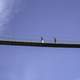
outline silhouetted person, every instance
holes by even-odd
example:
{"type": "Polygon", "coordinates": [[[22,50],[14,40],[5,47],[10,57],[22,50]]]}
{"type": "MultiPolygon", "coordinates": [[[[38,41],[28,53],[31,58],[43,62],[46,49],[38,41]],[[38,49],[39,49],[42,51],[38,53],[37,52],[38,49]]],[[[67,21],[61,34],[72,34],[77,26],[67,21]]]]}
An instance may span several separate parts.
{"type": "Polygon", "coordinates": [[[41,39],[41,43],[44,43],[44,40],[42,36],[41,39]]]}
{"type": "Polygon", "coordinates": [[[54,38],[54,43],[56,43],[56,38],[54,38]]]}

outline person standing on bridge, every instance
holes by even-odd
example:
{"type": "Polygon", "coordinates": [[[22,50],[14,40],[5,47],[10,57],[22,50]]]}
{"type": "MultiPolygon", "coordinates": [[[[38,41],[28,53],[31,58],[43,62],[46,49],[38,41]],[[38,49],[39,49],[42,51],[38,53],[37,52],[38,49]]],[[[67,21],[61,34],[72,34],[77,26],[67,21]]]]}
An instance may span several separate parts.
{"type": "Polygon", "coordinates": [[[42,36],[41,39],[41,43],[44,43],[44,40],[42,36]]]}
{"type": "Polygon", "coordinates": [[[54,38],[54,42],[56,45],[56,38],[54,38]]]}

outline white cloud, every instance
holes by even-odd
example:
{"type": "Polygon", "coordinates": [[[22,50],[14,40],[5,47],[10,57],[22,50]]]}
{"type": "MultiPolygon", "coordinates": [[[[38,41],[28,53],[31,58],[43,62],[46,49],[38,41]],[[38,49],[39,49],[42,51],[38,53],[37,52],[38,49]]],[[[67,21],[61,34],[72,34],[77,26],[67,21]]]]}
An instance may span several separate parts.
{"type": "Polygon", "coordinates": [[[0,34],[4,32],[6,28],[4,27],[4,23],[5,24],[9,21],[10,17],[11,10],[13,6],[14,2],[14,0],[0,0],[0,34]]]}

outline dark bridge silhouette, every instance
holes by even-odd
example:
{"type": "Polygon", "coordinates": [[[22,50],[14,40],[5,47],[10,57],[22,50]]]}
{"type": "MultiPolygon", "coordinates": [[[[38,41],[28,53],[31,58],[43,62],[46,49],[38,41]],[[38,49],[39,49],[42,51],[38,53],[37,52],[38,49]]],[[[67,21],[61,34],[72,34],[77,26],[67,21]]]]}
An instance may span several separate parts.
{"type": "Polygon", "coordinates": [[[0,45],[5,45],[18,46],[28,46],[41,47],[46,47],[59,48],[80,48],[80,44],[77,44],[71,43],[72,44],[68,43],[47,43],[35,42],[31,42],[23,41],[19,41],[5,40],[0,40],[0,45]]]}

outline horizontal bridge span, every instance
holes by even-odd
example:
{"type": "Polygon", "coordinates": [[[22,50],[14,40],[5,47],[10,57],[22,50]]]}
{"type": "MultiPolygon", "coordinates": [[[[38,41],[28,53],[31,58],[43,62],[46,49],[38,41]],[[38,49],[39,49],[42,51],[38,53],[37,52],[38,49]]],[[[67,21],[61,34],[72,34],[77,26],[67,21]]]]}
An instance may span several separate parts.
{"type": "Polygon", "coordinates": [[[5,45],[18,46],[28,46],[41,47],[51,47],[55,48],[53,47],[58,48],[80,48],[80,44],[76,44],[72,43],[74,44],[70,43],[72,44],[68,43],[70,44],[66,43],[44,43],[38,42],[34,42],[20,41],[14,41],[10,40],[12,41],[8,40],[10,41],[6,40],[0,40],[0,45],[5,45]]]}

